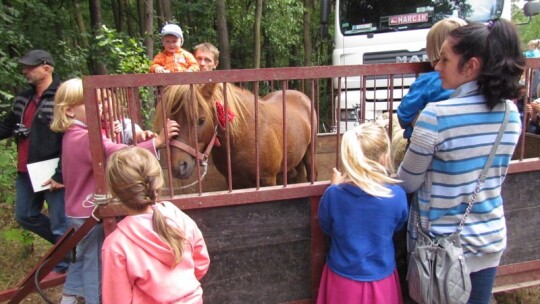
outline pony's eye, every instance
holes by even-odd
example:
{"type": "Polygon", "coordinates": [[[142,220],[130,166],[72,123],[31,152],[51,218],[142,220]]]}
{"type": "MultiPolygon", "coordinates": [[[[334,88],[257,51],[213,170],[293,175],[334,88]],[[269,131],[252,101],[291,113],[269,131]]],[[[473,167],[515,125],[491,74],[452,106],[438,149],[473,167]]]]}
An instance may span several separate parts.
{"type": "Polygon", "coordinates": [[[205,122],[206,118],[202,117],[203,118],[199,118],[197,122],[198,126],[202,126],[205,122]]]}

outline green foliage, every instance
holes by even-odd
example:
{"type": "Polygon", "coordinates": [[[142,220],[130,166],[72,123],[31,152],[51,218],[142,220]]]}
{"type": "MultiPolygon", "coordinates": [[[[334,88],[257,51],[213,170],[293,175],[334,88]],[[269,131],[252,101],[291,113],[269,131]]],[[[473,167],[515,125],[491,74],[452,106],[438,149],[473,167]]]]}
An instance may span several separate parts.
{"type": "MultiPolygon", "coordinates": [[[[15,182],[17,171],[17,154],[15,142],[11,139],[10,139],[0,144],[0,166],[1,170],[0,179],[0,203],[15,206],[15,182]]],[[[23,257],[25,257],[32,252],[34,239],[34,235],[28,231],[18,228],[16,226],[1,232],[1,234],[7,241],[15,241],[22,245],[23,251],[23,257]]]]}
{"type": "Polygon", "coordinates": [[[126,34],[118,32],[105,26],[102,26],[100,33],[96,38],[98,48],[101,54],[106,54],[97,58],[100,61],[106,64],[111,74],[147,73],[149,68],[150,63],[146,56],[145,49],[141,40],[127,36],[126,34]]]}
{"type": "Polygon", "coordinates": [[[13,140],[9,140],[0,144],[0,166],[1,170],[0,179],[0,202],[10,204],[15,204],[15,188],[14,188],[17,171],[17,156],[16,145],[13,140]]]}
{"type": "Polygon", "coordinates": [[[536,16],[531,18],[531,22],[527,24],[528,18],[524,16],[520,8],[513,2],[512,11],[512,20],[517,26],[522,42],[522,48],[526,51],[528,41],[536,39],[540,39],[540,16],[536,16]]]}
{"type": "Polygon", "coordinates": [[[1,232],[3,236],[7,241],[15,241],[19,243],[19,244],[23,246],[22,258],[26,258],[33,252],[33,248],[35,237],[31,232],[18,228],[12,228],[1,232]]]}
{"type": "Polygon", "coordinates": [[[22,84],[24,80],[21,75],[17,61],[11,59],[14,50],[12,46],[16,45],[25,46],[29,45],[29,42],[17,31],[17,19],[20,15],[17,9],[9,7],[4,7],[4,9],[0,9],[0,41],[2,41],[0,48],[0,65],[3,69],[0,69],[0,112],[4,112],[8,108],[13,97],[15,88],[22,84]]]}

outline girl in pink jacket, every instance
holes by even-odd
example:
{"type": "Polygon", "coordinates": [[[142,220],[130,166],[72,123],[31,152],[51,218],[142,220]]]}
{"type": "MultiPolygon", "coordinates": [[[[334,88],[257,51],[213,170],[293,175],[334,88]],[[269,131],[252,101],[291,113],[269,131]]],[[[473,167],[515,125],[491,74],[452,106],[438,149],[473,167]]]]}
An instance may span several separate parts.
{"type": "MultiPolygon", "coordinates": [[[[70,223],[75,229],[79,229],[89,217],[93,215],[96,206],[92,202],[95,189],[95,182],[90,149],[90,140],[88,132],[86,109],[83,96],[83,87],[82,80],[78,78],[73,78],[61,84],[55,96],[54,118],[50,128],[57,132],[64,132],[62,143],[62,167],[65,189],[65,211],[70,223]]],[[[77,304],[77,297],[83,297],[86,304],[101,304],[101,265],[100,254],[104,236],[102,223],[98,223],[77,245],[77,252],[76,261],[69,266],[65,284],[63,288],[62,304],[77,304]]],[[[166,143],[165,133],[161,130],[160,134],[144,142],[140,142],[139,146],[148,150],[151,155],[156,158],[158,148],[166,143]]],[[[102,140],[105,155],[108,156],[118,150],[128,147],[127,145],[115,143],[103,135],[102,140]]],[[[178,124],[170,119],[167,124],[169,138],[178,134],[178,124]]]]}
{"type": "Polygon", "coordinates": [[[119,223],[117,228],[107,237],[102,248],[102,293],[103,303],[202,303],[202,290],[199,280],[206,274],[210,262],[206,245],[201,232],[193,220],[170,202],[157,202],[158,193],[164,184],[161,167],[155,157],[149,151],[136,147],[116,151],[108,160],[106,175],[107,183],[114,198],[118,199],[127,209],[128,215],[119,223]]]}

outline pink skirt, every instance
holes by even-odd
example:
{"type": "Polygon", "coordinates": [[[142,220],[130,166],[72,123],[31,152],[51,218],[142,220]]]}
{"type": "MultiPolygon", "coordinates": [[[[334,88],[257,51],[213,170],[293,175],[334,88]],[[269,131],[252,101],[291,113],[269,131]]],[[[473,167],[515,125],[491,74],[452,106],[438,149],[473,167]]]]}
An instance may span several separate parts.
{"type": "Polygon", "coordinates": [[[403,304],[398,274],[396,269],[390,276],[378,281],[366,282],[356,281],[340,276],[334,272],[325,264],[318,293],[317,304],[370,304],[374,303],[381,304],[403,304]]]}

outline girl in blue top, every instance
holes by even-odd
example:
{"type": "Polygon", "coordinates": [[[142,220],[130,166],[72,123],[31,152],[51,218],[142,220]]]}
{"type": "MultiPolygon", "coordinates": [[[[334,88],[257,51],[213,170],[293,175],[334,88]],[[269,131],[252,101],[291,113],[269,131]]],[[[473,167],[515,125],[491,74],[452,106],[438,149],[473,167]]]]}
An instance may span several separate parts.
{"type": "Polygon", "coordinates": [[[399,181],[389,176],[393,170],[390,158],[390,140],[384,128],[374,123],[365,123],[346,132],[343,136],[341,146],[341,161],[343,165],[343,175],[335,169],[332,178],[332,184],[325,192],[319,205],[319,219],[321,228],[326,235],[330,237],[331,244],[322,276],[317,303],[402,303],[399,281],[394,257],[393,234],[403,226],[407,218],[407,202],[404,190],[396,185],[399,181]]]}

